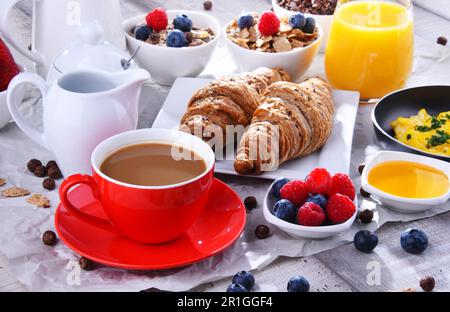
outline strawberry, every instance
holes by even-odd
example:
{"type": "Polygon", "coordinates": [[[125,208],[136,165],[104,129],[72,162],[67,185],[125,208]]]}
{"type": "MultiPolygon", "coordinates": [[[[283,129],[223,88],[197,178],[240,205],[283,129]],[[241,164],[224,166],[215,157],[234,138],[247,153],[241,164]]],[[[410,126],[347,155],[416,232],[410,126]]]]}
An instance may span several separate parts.
{"type": "Polygon", "coordinates": [[[280,21],[276,15],[272,12],[271,11],[267,11],[262,14],[259,20],[258,27],[259,32],[264,36],[270,36],[275,34],[278,33],[280,26],[280,21]]]}
{"type": "Polygon", "coordinates": [[[331,178],[329,191],[328,192],[328,196],[331,196],[338,193],[344,195],[348,196],[352,201],[355,199],[356,194],[354,185],[352,181],[348,175],[342,173],[338,173],[331,178]]]}
{"type": "Polygon", "coordinates": [[[326,209],[326,213],[329,220],[334,224],[338,224],[343,223],[350,219],[356,211],[356,207],[353,201],[348,197],[344,195],[339,194],[335,194],[330,197],[326,209]]]}
{"type": "Polygon", "coordinates": [[[147,26],[151,27],[154,31],[161,31],[167,28],[168,24],[168,17],[166,11],[162,8],[157,8],[153,10],[146,16],[146,20],[147,26]]]}
{"type": "Polygon", "coordinates": [[[0,37],[0,93],[7,89],[10,82],[14,77],[20,73],[19,67],[16,64],[12,55],[8,48],[5,44],[0,37]]]}
{"type": "Polygon", "coordinates": [[[281,198],[284,199],[288,200],[292,203],[297,207],[299,207],[305,203],[307,199],[309,194],[306,183],[304,181],[296,180],[294,181],[289,182],[282,187],[280,191],[281,198]]]}
{"type": "Polygon", "coordinates": [[[309,174],[305,180],[308,186],[309,192],[313,194],[320,194],[324,195],[328,194],[331,177],[330,173],[325,169],[321,168],[316,168],[309,174]]]}

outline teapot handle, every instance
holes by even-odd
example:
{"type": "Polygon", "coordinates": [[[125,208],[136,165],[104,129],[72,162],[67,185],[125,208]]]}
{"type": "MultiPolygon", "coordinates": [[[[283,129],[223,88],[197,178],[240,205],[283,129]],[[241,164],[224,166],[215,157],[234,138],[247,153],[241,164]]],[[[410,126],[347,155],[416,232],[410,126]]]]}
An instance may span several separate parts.
{"type": "Polygon", "coordinates": [[[8,43],[12,46],[21,54],[35,63],[40,65],[44,64],[44,60],[43,56],[38,53],[34,51],[30,51],[26,48],[17,43],[16,39],[12,36],[12,32],[9,29],[8,17],[10,16],[11,11],[20,0],[0,0],[0,31],[8,43]]]}
{"type": "Polygon", "coordinates": [[[22,73],[18,75],[10,82],[7,93],[7,102],[9,110],[13,119],[23,132],[27,135],[33,140],[42,146],[47,148],[46,140],[44,133],[37,130],[27,121],[19,110],[18,105],[22,103],[24,98],[23,85],[26,84],[31,84],[37,87],[40,91],[44,100],[48,91],[48,88],[45,82],[42,78],[35,74],[29,73],[22,73]]]}

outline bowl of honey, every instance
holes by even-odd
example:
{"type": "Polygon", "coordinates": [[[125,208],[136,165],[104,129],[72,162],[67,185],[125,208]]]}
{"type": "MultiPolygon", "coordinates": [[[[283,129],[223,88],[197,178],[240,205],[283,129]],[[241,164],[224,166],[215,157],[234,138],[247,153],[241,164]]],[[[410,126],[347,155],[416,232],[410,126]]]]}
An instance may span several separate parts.
{"type": "Polygon", "coordinates": [[[450,199],[450,163],[432,158],[414,154],[400,152],[386,151],[381,151],[372,158],[365,167],[362,176],[362,187],[374,197],[387,206],[400,212],[413,213],[421,212],[436,207],[445,203],[450,199]]]}

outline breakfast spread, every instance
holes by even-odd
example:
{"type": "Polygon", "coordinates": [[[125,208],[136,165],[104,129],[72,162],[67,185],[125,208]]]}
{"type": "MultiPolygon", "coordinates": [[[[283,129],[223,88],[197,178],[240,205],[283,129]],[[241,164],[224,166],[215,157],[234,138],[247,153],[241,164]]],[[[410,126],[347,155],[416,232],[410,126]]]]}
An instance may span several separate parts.
{"type": "Polygon", "coordinates": [[[265,12],[260,15],[254,14],[244,14],[233,20],[227,27],[226,34],[229,39],[236,44],[246,49],[269,53],[286,52],[299,48],[307,47],[318,38],[318,31],[315,20],[310,17],[305,17],[303,14],[299,13],[289,18],[284,16],[280,18],[272,12],[265,12]]]}
{"type": "Polygon", "coordinates": [[[334,106],[331,95],[331,90],[326,82],[318,78],[311,78],[300,84],[285,82],[278,82],[271,85],[267,88],[259,106],[254,113],[250,127],[244,134],[241,140],[234,165],[236,171],[240,174],[258,174],[264,171],[272,170],[287,161],[306,156],[318,150],[325,144],[331,133],[333,125],[334,106]]]}
{"type": "Polygon", "coordinates": [[[439,155],[450,156],[450,112],[443,112],[436,115],[429,115],[425,109],[421,109],[417,115],[408,117],[400,117],[391,123],[392,129],[394,130],[396,139],[405,144],[416,148],[420,150],[439,155]]]}
{"type": "Polygon", "coordinates": [[[187,14],[178,14],[173,20],[169,22],[167,14],[165,10],[161,8],[156,8],[147,15],[145,24],[137,25],[130,34],[137,39],[154,45],[171,47],[176,48],[200,46],[209,42],[216,37],[213,30],[209,27],[202,29],[195,26],[187,14]]]}
{"type": "Polygon", "coordinates": [[[278,5],[283,8],[287,10],[294,11],[316,15],[332,15],[337,7],[338,0],[276,0],[278,5]]]}
{"type": "Polygon", "coordinates": [[[408,198],[417,198],[422,199],[439,197],[447,193],[450,186],[449,181],[449,177],[443,172],[430,166],[418,163],[402,161],[389,161],[377,165],[369,171],[368,181],[371,185],[387,193],[397,196],[408,198]]]}
{"type": "MultiPolygon", "coordinates": [[[[31,159],[26,165],[26,176],[37,181],[44,194],[12,184],[15,178],[7,172],[0,180],[0,198],[5,201],[21,201],[31,208],[51,208],[50,192],[58,189],[61,202],[55,211],[40,209],[55,218],[56,231],[39,231],[40,245],[57,246],[59,239],[82,256],[79,260],[80,268],[89,272],[101,264],[129,270],[161,270],[187,266],[217,254],[239,239],[246,245],[249,238],[257,243],[271,245],[281,235],[273,226],[312,245],[323,243],[319,240],[349,232],[340,241],[353,237],[354,248],[362,253],[371,254],[382,242],[374,231],[388,218],[379,211],[388,207],[403,213],[424,211],[447,202],[450,195],[450,164],[431,158],[407,160],[412,154],[400,153],[386,156],[382,150],[357,169],[362,176],[357,189],[346,167],[336,168],[335,153],[351,152],[352,133],[338,129],[355,120],[341,120],[341,115],[352,114],[347,99],[355,98],[355,117],[359,98],[377,98],[403,87],[411,71],[413,55],[413,22],[410,8],[400,4],[381,1],[295,0],[275,0],[278,6],[289,11],[289,16],[280,15],[274,2],[274,12],[244,13],[232,20],[224,29],[228,47],[238,68],[238,73],[213,80],[197,80],[188,89],[189,79],[176,81],[188,90],[176,100],[174,124],[138,130],[138,104],[143,84],[152,76],[157,84],[171,84],[176,78],[198,76],[207,64],[221,34],[220,23],[202,12],[155,9],[145,15],[131,19],[122,32],[134,56],[118,60],[121,65],[119,72],[97,71],[95,67],[77,71],[58,72],[58,78],[45,80],[37,76],[22,74],[6,45],[0,40],[0,93],[8,89],[8,109],[17,125],[34,141],[54,153],[59,162],[31,159]],[[264,201],[248,193],[242,198],[226,184],[215,178],[219,157],[231,152],[227,174],[262,177],[267,172],[273,172],[276,179],[267,191],[264,201]],[[26,83],[35,85],[42,92],[43,112],[43,132],[37,131],[24,117],[19,109],[23,99],[20,86],[26,83]],[[327,16],[333,20],[325,57],[326,78],[301,78],[308,69],[327,34],[321,24],[327,16]],[[259,218],[242,236],[247,219],[252,214],[259,218]],[[381,14],[372,20],[372,2],[376,2],[381,14]],[[358,203],[358,198],[373,204],[370,208],[358,203]],[[301,165],[285,170],[295,162],[301,165]],[[382,162],[377,157],[389,157],[382,162]]],[[[397,141],[414,148],[439,156],[450,156],[450,111],[433,114],[431,108],[421,108],[415,116],[388,116],[397,141]]],[[[399,250],[416,255],[425,252],[430,242],[424,230],[414,228],[401,232],[399,250]]],[[[242,270],[232,278],[226,292],[250,292],[258,289],[254,274],[242,270]]],[[[305,276],[295,275],[286,283],[287,292],[309,292],[313,286],[305,276]]],[[[39,3],[33,31],[40,35],[47,1],[39,3]]],[[[82,37],[90,44],[100,40],[97,31],[82,28],[82,37]]],[[[435,288],[434,277],[424,276],[418,284],[426,292],[435,288]]],[[[47,58],[61,52],[44,45],[33,48],[47,58]]],[[[116,28],[99,15],[98,29],[105,27],[108,33],[116,28]]],[[[49,66],[36,57],[34,61],[39,73],[49,66]]],[[[203,1],[203,10],[212,11],[213,1],[203,1]]],[[[445,46],[447,39],[441,36],[437,42],[445,46]]],[[[98,59],[108,58],[104,51],[98,53],[98,59]]]]}
{"type": "MultiPolygon", "coordinates": [[[[264,68],[260,68],[250,73],[244,73],[238,76],[224,77],[211,83],[200,89],[193,95],[188,104],[188,110],[182,118],[180,122],[180,130],[202,137],[206,141],[210,139],[214,136],[214,132],[220,131],[222,135],[227,133],[227,126],[248,126],[251,122],[254,113],[257,108],[264,93],[268,86],[277,81],[289,81],[290,77],[284,70],[264,68]]],[[[215,140],[215,148],[222,148],[225,144],[223,137],[221,141],[215,140]]]]}

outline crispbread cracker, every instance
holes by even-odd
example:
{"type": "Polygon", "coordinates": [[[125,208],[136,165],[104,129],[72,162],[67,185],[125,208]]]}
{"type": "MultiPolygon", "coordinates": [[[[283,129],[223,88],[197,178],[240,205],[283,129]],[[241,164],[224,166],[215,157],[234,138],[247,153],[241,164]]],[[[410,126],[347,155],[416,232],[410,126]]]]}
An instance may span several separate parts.
{"type": "Polygon", "coordinates": [[[4,197],[11,198],[26,196],[30,194],[30,191],[26,189],[17,187],[12,187],[2,191],[1,193],[4,197]]]}

